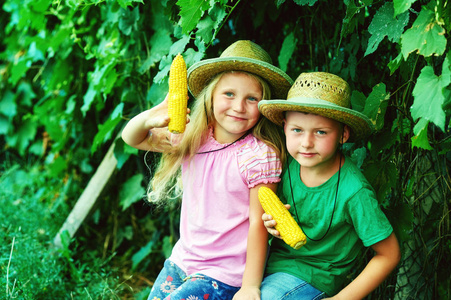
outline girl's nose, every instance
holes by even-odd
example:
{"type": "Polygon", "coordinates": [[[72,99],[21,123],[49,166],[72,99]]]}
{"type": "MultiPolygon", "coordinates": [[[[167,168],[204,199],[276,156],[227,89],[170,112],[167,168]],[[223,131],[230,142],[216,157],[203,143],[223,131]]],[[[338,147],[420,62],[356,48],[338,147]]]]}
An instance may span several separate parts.
{"type": "Polygon", "coordinates": [[[237,112],[244,112],[245,110],[245,100],[241,99],[235,99],[233,105],[233,110],[237,112]]]}

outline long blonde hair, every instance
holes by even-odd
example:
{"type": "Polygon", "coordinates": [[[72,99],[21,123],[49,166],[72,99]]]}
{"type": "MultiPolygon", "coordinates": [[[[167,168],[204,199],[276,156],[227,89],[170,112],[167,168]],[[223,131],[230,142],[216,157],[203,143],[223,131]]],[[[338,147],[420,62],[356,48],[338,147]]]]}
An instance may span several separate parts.
{"type": "MultiPolygon", "coordinates": [[[[244,73],[258,81],[262,88],[262,99],[271,99],[271,91],[267,82],[258,76],[251,73],[240,71],[229,71],[217,74],[209,83],[198,96],[191,109],[191,113],[190,122],[185,131],[178,147],[172,153],[163,153],[157,168],[155,174],[149,184],[147,194],[149,202],[156,203],[171,199],[179,199],[182,193],[181,170],[181,166],[185,159],[191,160],[205,142],[208,137],[209,127],[213,125],[216,121],[213,113],[213,93],[217,84],[224,74],[237,72],[244,73]]],[[[282,128],[269,121],[268,119],[261,115],[256,125],[252,128],[251,133],[258,139],[264,142],[275,150],[283,163],[285,161],[286,153],[282,128]]]]}

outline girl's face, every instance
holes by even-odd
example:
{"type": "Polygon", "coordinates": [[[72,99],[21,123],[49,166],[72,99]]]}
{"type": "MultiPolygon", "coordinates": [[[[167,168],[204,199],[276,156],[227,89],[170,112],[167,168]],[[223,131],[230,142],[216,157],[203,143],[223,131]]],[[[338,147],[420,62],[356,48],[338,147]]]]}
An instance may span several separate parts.
{"type": "Polygon", "coordinates": [[[217,141],[221,143],[231,143],[243,135],[247,131],[255,126],[259,119],[260,115],[258,108],[258,103],[262,98],[262,87],[258,81],[244,73],[235,72],[224,74],[218,82],[213,92],[213,112],[215,120],[214,125],[214,136],[217,141]]]}
{"type": "Polygon", "coordinates": [[[342,143],[346,142],[349,137],[349,127],[343,126],[337,121],[317,115],[298,112],[287,112],[284,127],[286,138],[287,149],[291,156],[298,161],[303,168],[310,168],[309,170],[315,170],[321,172],[329,171],[337,161],[337,149],[343,134],[343,138],[342,143]]]}

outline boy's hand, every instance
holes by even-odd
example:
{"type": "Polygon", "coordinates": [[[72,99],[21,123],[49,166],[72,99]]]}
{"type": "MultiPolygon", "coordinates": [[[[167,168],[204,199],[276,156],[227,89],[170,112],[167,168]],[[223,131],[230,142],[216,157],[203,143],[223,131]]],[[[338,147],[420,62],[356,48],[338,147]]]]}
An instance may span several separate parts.
{"type": "MultiPolygon", "coordinates": [[[[264,223],[264,225],[269,234],[270,234],[275,237],[281,239],[280,234],[275,228],[276,224],[277,224],[275,220],[273,220],[272,216],[268,214],[265,213],[262,215],[262,219],[264,223]]],[[[291,206],[289,204],[285,204],[286,209],[290,209],[291,206]]]]}
{"type": "Polygon", "coordinates": [[[260,300],[260,289],[257,287],[253,287],[247,286],[249,287],[243,287],[234,295],[233,300],[260,300]]]}

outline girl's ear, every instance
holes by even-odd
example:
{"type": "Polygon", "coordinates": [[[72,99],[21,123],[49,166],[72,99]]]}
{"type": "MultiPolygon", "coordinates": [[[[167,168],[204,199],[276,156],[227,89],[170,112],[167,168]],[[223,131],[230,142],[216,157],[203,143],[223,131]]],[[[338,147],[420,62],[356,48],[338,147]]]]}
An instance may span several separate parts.
{"type": "Polygon", "coordinates": [[[344,125],[341,140],[340,138],[340,143],[342,144],[346,143],[350,136],[350,127],[348,125],[344,125]]]}

